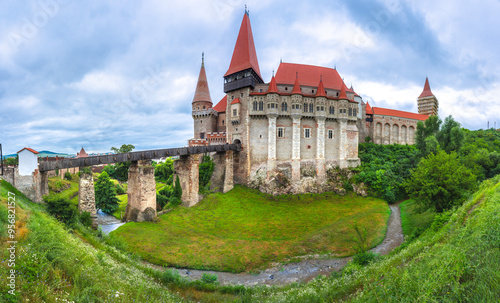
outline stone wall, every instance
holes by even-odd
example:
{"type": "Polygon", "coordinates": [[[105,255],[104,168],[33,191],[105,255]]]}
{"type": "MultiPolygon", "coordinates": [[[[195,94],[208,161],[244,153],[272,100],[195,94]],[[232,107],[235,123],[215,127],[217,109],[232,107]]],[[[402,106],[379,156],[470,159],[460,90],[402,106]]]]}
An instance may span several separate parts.
{"type": "Polygon", "coordinates": [[[154,175],[154,168],[151,166],[150,161],[133,161],[129,169],[127,194],[128,196],[128,203],[123,221],[127,222],[132,221],[136,222],[151,221],[156,218],[156,185],[154,175]]]}
{"type": "Polygon", "coordinates": [[[178,175],[179,180],[182,190],[182,198],[181,196],[182,205],[186,207],[190,207],[196,205],[199,201],[199,173],[200,155],[192,155],[188,156],[182,156],[174,162],[174,183],[178,175]]]}
{"type": "Polygon", "coordinates": [[[415,132],[417,124],[420,120],[416,120],[403,118],[387,116],[374,115],[373,120],[369,128],[371,132],[370,136],[375,144],[415,144],[415,132]]]}
{"type": "Polygon", "coordinates": [[[79,196],[78,205],[78,209],[82,212],[87,212],[91,213],[91,217],[95,217],[97,213],[96,206],[95,197],[95,193],[93,175],[88,173],[82,173],[80,176],[78,198],[79,196]]]}

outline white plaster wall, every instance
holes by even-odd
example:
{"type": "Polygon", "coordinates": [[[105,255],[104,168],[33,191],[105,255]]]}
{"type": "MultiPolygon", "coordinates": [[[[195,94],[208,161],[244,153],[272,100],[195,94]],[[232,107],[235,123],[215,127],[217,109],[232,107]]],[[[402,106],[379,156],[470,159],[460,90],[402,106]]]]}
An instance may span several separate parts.
{"type": "Polygon", "coordinates": [[[19,159],[19,174],[22,176],[30,176],[38,167],[38,162],[37,155],[26,149],[21,151],[18,155],[19,159]]]}

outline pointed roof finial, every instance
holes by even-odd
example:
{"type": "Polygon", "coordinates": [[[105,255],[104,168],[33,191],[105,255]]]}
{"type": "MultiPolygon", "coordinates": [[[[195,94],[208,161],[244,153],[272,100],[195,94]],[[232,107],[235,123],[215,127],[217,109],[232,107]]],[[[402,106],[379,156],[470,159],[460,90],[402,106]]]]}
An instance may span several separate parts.
{"type": "Polygon", "coordinates": [[[336,71],[336,65],[335,63],[334,68],[336,71]]]}
{"type": "Polygon", "coordinates": [[[320,81],[322,82],[323,81],[322,74],[320,76],[320,81]]]}
{"type": "Polygon", "coordinates": [[[245,5],[245,14],[249,15],[249,11],[246,4],[245,5]]]}
{"type": "Polygon", "coordinates": [[[274,67],[273,69],[273,78],[274,76],[274,67]]]}
{"type": "Polygon", "coordinates": [[[202,52],[202,67],[204,67],[204,52],[202,52]]]}
{"type": "Polygon", "coordinates": [[[430,97],[430,96],[434,96],[431,90],[429,83],[428,77],[426,77],[425,84],[424,83],[424,88],[419,98],[430,97]]]}
{"type": "Polygon", "coordinates": [[[282,56],[280,59],[280,65],[283,61],[282,60],[282,56]]]}
{"type": "Polygon", "coordinates": [[[296,73],[296,79],[298,79],[298,70],[296,73]]]}

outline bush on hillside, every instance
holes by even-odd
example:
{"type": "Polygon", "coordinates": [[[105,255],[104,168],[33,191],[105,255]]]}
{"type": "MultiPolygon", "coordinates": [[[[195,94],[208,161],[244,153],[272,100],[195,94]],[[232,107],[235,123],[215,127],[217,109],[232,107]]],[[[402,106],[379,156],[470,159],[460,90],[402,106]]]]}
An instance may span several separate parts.
{"type": "Polygon", "coordinates": [[[63,198],[51,195],[43,196],[43,199],[46,204],[46,209],[49,214],[53,216],[60,221],[68,225],[71,225],[75,223],[78,215],[77,211],[67,198],[63,198]]]}
{"type": "Polygon", "coordinates": [[[68,172],[65,172],[64,177],[64,179],[70,181],[72,180],[72,176],[70,172],[66,171],[68,172]]]}

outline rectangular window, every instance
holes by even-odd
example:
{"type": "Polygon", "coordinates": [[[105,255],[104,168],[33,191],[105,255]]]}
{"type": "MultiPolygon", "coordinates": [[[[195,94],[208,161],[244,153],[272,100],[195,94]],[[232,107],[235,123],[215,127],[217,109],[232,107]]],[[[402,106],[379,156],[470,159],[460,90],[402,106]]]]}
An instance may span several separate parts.
{"type": "Polygon", "coordinates": [[[333,130],[328,130],[328,139],[333,139],[333,130]]]}
{"type": "Polygon", "coordinates": [[[352,108],[349,108],[348,112],[348,116],[352,116],[352,108]]]}
{"type": "Polygon", "coordinates": [[[357,109],[353,109],[353,116],[357,116],[357,109]]]}
{"type": "Polygon", "coordinates": [[[284,127],[278,127],[277,130],[277,137],[280,138],[284,138],[284,127]]]}
{"type": "Polygon", "coordinates": [[[206,133],[202,132],[200,134],[200,139],[205,139],[205,134],[206,133]]]}
{"type": "Polygon", "coordinates": [[[304,128],[304,138],[310,138],[311,136],[311,129],[309,128],[304,128]]]}
{"type": "Polygon", "coordinates": [[[237,116],[237,109],[233,109],[233,116],[237,116]]]}

